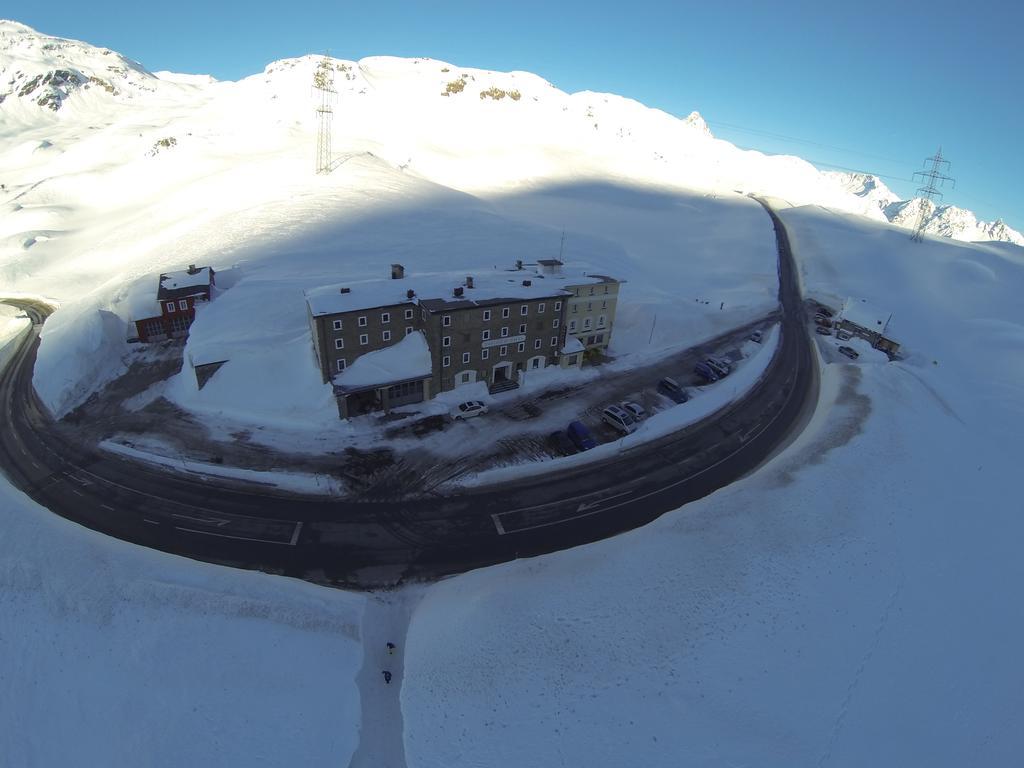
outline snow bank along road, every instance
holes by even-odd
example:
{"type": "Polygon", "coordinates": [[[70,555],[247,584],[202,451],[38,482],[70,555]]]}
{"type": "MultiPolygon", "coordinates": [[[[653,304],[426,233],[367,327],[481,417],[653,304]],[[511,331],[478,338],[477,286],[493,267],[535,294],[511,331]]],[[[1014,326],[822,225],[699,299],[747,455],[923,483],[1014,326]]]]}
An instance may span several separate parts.
{"type": "Polygon", "coordinates": [[[401,501],[355,502],[287,494],[237,482],[176,476],[125,458],[90,451],[62,442],[31,384],[40,327],[50,309],[39,303],[12,300],[33,318],[33,327],[0,376],[0,393],[5,425],[0,433],[0,462],[12,483],[57,514],[118,538],[196,559],[290,575],[325,584],[362,588],[392,585],[406,579],[430,579],[512,559],[549,552],[603,538],[643,525],[664,513],[706,495],[751,471],[788,439],[802,423],[817,400],[818,375],[803,317],[804,311],[788,238],[780,219],[765,205],[774,222],[778,248],[782,338],[763,379],[746,395],[703,423],[619,453],[616,457],[505,484],[401,501]]]}

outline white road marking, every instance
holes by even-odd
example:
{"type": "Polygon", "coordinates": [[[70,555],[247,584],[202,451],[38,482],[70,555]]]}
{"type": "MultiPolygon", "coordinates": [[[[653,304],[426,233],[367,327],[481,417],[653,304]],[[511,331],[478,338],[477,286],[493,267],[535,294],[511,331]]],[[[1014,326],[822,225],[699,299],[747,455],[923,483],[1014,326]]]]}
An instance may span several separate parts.
{"type": "Polygon", "coordinates": [[[176,530],[224,538],[282,545],[286,546],[293,545],[291,542],[286,542],[278,540],[264,539],[253,537],[241,536],[195,529],[179,526],[175,526],[176,530]]]}
{"type": "Polygon", "coordinates": [[[303,527],[303,522],[297,522],[290,541],[289,543],[291,546],[295,546],[298,540],[301,531],[303,527]]]}
{"type": "Polygon", "coordinates": [[[212,524],[218,527],[222,527],[230,523],[231,519],[217,518],[210,518],[193,516],[175,513],[171,516],[177,518],[205,524],[212,524]]]}
{"type": "Polygon", "coordinates": [[[577,512],[582,512],[589,509],[603,505],[606,501],[624,496],[631,495],[633,491],[626,491],[621,493],[606,497],[590,502],[581,503],[577,509],[577,512]]]}

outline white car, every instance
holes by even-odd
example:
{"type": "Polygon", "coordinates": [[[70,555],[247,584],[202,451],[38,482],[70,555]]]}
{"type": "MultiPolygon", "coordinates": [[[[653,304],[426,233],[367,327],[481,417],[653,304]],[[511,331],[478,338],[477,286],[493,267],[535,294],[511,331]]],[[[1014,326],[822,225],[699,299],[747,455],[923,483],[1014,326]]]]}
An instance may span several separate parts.
{"type": "Polygon", "coordinates": [[[626,411],[617,405],[612,405],[605,408],[602,412],[602,420],[623,434],[628,435],[635,431],[637,427],[635,419],[626,411]]]}
{"type": "Polygon", "coordinates": [[[474,400],[465,402],[460,404],[453,410],[451,415],[454,420],[462,420],[488,413],[488,406],[481,401],[474,400]]]}
{"type": "Polygon", "coordinates": [[[631,401],[621,403],[621,408],[634,418],[634,420],[638,422],[646,418],[647,414],[643,406],[638,403],[631,401]]]}

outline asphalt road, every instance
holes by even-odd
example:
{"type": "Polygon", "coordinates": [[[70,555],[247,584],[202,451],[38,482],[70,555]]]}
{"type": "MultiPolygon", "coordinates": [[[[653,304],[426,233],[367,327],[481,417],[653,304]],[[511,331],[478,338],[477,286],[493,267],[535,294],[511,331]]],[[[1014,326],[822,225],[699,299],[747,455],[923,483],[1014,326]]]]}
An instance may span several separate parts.
{"type": "Polygon", "coordinates": [[[30,302],[10,300],[33,317],[35,325],[0,376],[0,396],[5,424],[0,432],[0,466],[14,485],[58,515],[117,538],[195,559],[293,576],[324,584],[367,589],[391,586],[406,580],[427,580],[517,558],[555,551],[612,536],[650,522],[665,513],[707,495],[752,471],[799,431],[817,401],[818,379],[788,237],[776,215],[762,202],[774,222],[779,255],[781,337],[778,349],[761,382],[748,394],[711,419],[608,459],[515,483],[399,501],[359,502],[287,494],[255,485],[164,472],[143,463],[70,444],[62,438],[31,384],[40,328],[50,308],[30,302]]]}

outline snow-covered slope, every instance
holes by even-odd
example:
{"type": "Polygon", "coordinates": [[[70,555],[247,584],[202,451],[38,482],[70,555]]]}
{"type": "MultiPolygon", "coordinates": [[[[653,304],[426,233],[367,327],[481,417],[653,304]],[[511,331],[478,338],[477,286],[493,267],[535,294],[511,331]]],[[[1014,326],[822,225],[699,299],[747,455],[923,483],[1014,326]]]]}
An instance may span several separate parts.
{"type": "Polygon", "coordinates": [[[864,214],[872,218],[878,218],[879,211],[884,219],[899,226],[912,229],[916,228],[923,205],[925,212],[925,232],[957,240],[970,242],[985,241],[1002,241],[1024,246],[1024,235],[1009,227],[1001,220],[990,222],[979,221],[971,211],[951,205],[937,205],[931,201],[916,197],[909,200],[901,200],[876,176],[862,173],[824,172],[825,176],[833,180],[838,186],[862,199],[866,203],[864,214]]]}
{"type": "MultiPolygon", "coordinates": [[[[1011,765],[1020,760],[1024,618],[1013,588],[1022,580],[1017,492],[1024,350],[1017,298],[1024,287],[1024,251],[1011,244],[966,245],[930,237],[918,245],[893,226],[806,206],[786,211],[807,292],[836,304],[853,294],[894,312],[893,329],[908,358],[893,365],[867,351],[852,365],[824,341],[823,405],[813,424],[785,454],[739,483],[623,537],[447,580],[428,589],[405,641],[405,667],[389,688],[380,681],[385,621],[358,629],[365,601],[262,575],[237,573],[131,547],[59,520],[0,481],[0,752],[16,765],[343,764],[376,733],[404,746],[407,766],[619,765],[1011,765]],[[400,694],[402,718],[358,718],[357,703],[400,694]]],[[[311,175],[315,128],[309,91],[315,58],[281,61],[236,84],[132,69],[119,94],[80,82],[52,109],[43,92],[7,93],[0,109],[0,280],[3,291],[52,295],[63,304],[47,324],[36,384],[48,402],[63,409],[118,368],[132,299],[155,288],[155,273],[197,262],[238,269],[235,284],[199,315],[190,346],[231,349],[232,360],[198,396],[178,394],[191,407],[267,409],[281,370],[299,370],[293,402],[274,403],[262,417],[294,422],[322,395],[301,313],[301,287],[381,275],[397,259],[412,271],[507,263],[514,256],[556,255],[564,227],[568,260],[626,275],[621,338],[628,346],[698,337],[771,306],[775,293],[774,235],[763,210],[730,190],[757,190],[860,214],[866,204],[799,161],[744,153],[707,135],[697,117],[682,122],[619,97],[562,93],[533,75],[469,70],[430,60],[336,61],[338,169],[328,177],[311,175]]],[[[55,41],[75,59],[58,59],[47,38],[4,22],[0,81],[62,69],[107,79],[102,50],[55,41]]],[[[365,764],[393,764],[370,752],[365,764]]]]}

